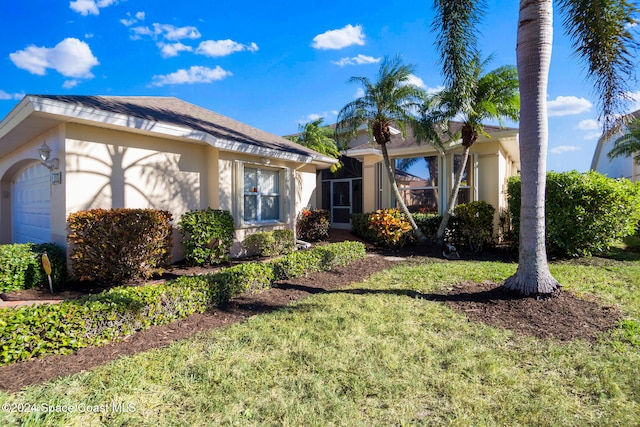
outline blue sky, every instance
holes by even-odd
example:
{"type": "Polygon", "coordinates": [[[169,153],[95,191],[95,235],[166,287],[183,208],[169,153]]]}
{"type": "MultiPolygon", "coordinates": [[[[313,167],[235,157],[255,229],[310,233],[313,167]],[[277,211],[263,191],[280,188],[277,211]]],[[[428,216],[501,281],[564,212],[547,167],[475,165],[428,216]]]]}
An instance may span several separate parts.
{"type": "MultiPolygon", "coordinates": [[[[442,80],[430,25],[433,14],[430,0],[323,2],[313,6],[303,2],[283,1],[236,2],[147,0],[0,0],[0,118],[4,117],[25,94],[130,95],[175,96],[262,129],[280,135],[295,133],[299,125],[321,116],[328,123],[335,122],[337,111],[357,96],[358,87],[346,83],[351,76],[375,77],[381,57],[400,54],[405,63],[416,65],[415,83],[432,90],[442,86],[442,80]]],[[[556,27],[548,93],[550,132],[548,170],[588,170],[600,130],[597,123],[597,99],[560,26],[561,18],[555,17],[556,27]]],[[[490,69],[506,64],[514,64],[518,1],[488,0],[489,10],[483,21],[480,37],[483,54],[494,56],[490,69]]],[[[637,102],[629,109],[640,109],[640,89],[636,83],[631,94],[637,102]]]]}

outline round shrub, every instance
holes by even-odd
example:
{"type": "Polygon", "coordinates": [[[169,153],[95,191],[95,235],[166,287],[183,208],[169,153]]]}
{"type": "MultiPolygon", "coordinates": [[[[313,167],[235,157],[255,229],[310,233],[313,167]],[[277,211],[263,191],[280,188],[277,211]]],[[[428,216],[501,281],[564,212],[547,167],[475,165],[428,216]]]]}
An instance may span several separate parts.
{"type": "Polygon", "coordinates": [[[185,250],[185,258],[190,265],[217,264],[228,262],[235,231],[233,218],[229,211],[208,208],[204,210],[193,210],[183,214],[178,223],[178,229],[183,237],[182,243],[185,250]]]}
{"type": "Polygon", "coordinates": [[[328,210],[318,209],[311,210],[307,209],[303,209],[298,218],[296,231],[299,239],[312,242],[329,240],[329,231],[331,224],[331,215],[328,210]]]}
{"type": "Polygon", "coordinates": [[[376,238],[375,243],[385,246],[392,247],[399,247],[411,241],[413,234],[413,230],[409,222],[401,211],[397,209],[381,209],[369,215],[369,228],[376,233],[376,238]]]}
{"type": "MultiPolygon", "coordinates": [[[[624,179],[611,179],[592,171],[583,174],[574,171],[560,173],[548,171],[547,176],[545,214],[546,218],[546,244],[548,253],[560,256],[586,256],[609,249],[613,244],[634,233],[640,220],[640,184],[624,179]]],[[[521,189],[519,176],[510,177],[508,188],[509,208],[515,235],[519,235],[521,189]]]]}

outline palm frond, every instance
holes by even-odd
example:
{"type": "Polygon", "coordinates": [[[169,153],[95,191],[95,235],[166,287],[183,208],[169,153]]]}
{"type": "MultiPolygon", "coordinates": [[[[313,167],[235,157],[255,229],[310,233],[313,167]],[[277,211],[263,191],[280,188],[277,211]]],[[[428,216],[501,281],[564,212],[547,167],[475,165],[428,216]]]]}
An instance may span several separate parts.
{"type": "Polygon", "coordinates": [[[637,23],[635,17],[640,11],[636,3],[625,0],[559,0],[565,31],[571,38],[577,56],[586,62],[587,76],[593,81],[595,91],[599,97],[600,120],[606,133],[613,128],[620,114],[626,109],[628,98],[628,83],[636,70],[635,53],[638,46],[629,29],[637,23]]]}

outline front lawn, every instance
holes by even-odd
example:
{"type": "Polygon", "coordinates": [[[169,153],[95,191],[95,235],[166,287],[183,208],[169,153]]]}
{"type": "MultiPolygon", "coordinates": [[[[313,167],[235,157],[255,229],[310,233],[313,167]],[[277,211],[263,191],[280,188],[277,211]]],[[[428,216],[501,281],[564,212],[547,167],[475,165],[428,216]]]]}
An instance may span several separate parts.
{"type": "Polygon", "coordinates": [[[255,317],[223,329],[212,330],[164,348],[121,359],[88,372],[59,379],[12,394],[0,393],[0,424],[47,425],[298,425],[302,426],[443,425],[480,426],[637,425],[640,418],[640,262],[597,258],[553,263],[550,269],[566,290],[588,297],[595,293],[606,304],[616,304],[624,315],[622,325],[596,342],[575,341],[563,343],[524,336],[471,321],[444,303],[408,296],[431,293],[445,293],[450,286],[466,281],[501,281],[515,272],[516,264],[495,262],[436,262],[427,258],[415,258],[351,287],[360,291],[339,290],[318,294],[277,311],[255,317]]]}

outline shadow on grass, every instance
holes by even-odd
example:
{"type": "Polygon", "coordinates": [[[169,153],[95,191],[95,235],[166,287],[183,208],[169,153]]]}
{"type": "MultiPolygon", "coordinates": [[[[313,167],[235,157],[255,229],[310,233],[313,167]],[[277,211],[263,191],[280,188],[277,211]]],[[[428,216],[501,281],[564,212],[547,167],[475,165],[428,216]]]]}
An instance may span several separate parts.
{"type": "Polygon", "coordinates": [[[462,301],[473,302],[483,302],[485,303],[498,300],[517,300],[529,297],[508,290],[501,286],[496,287],[485,291],[475,292],[460,292],[453,294],[423,293],[414,290],[404,289],[369,289],[365,288],[345,289],[334,289],[330,290],[289,283],[282,283],[274,286],[279,289],[286,290],[295,290],[305,292],[311,294],[318,294],[322,293],[333,294],[370,295],[391,295],[404,296],[415,299],[423,299],[428,301],[441,302],[458,302],[462,301]]]}

